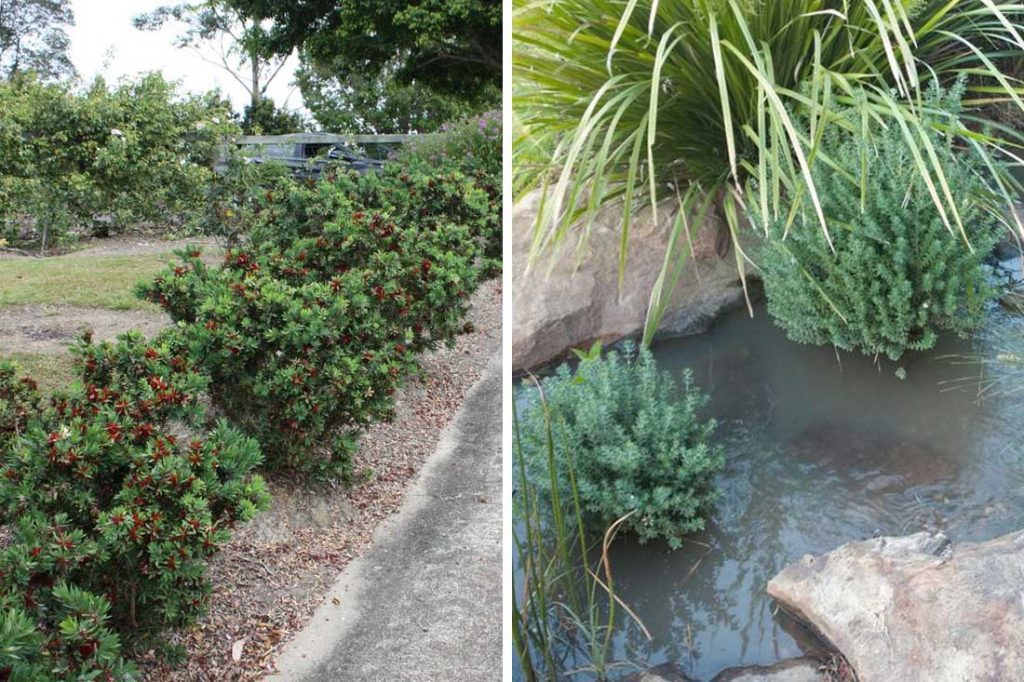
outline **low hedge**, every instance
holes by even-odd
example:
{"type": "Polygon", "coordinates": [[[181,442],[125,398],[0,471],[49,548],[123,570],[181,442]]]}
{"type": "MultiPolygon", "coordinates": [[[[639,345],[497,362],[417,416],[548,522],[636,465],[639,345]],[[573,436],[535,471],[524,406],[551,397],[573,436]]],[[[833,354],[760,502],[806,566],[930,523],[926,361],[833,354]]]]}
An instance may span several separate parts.
{"type": "MultiPolygon", "coordinates": [[[[228,529],[235,521],[248,519],[268,501],[262,480],[251,473],[262,461],[258,444],[223,421],[205,431],[205,413],[200,400],[209,383],[179,348],[166,341],[149,343],[135,333],[123,335],[116,344],[82,341],[76,349],[80,382],[51,398],[49,405],[26,418],[0,454],[0,520],[14,531],[11,543],[0,552],[0,583],[7,626],[19,632],[25,618],[35,622],[43,645],[36,660],[48,670],[109,674],[118,667],[114,631],[133,643],[168,626],[189,624],[203,609],[209,590],[205,562],[228,537],[228,529]],[[69,632],[69,621],[86,624],[69,632]]],[[[15,412],[39,403],[38,396],[22,389],[25,383],[6,365],[0,372],[0,394],[17,394],[15,412]]]]}
{"type": "Polygon", "coordinates": [[[177,324],[150,341],[129,333],[114,343],[94,344],[86,338],[76,347],[78,382],[44,402],[32,380],[18,376],[12,365],[0,365],[0,521],[13,532],[0,556],[0,680],[133,679],[134,672],[121,656],[121,640],[133,645],[166,627],[188,624],[201,612],[209,591],[205,565],[235,521],[247,519],[268,500],[262,480],[251,472],[262,463],[261,445],[269,465],[345,473],[359,428],[392,415],[394,391],[417,369],[416,354],[453,341],[463,328],[470,296],[483,278],[500,267],[500,182],[483,169],[392,163],[377,175],[337,174],[317,182],[298,182],[272,171],[250,174],[212,199],[209,220],[222,223],[236,242],[219,267],[207,266],[198,247],[180,251],[178,261],[137,293],[165,308],[177,324]],[[208,393],[230,420],[212,425],[199,399],[208,393]]]}
{"type": "Polygon", "coordinates": [[[149,290],[150,296],[166,301],[168,310],[182,323],[173,333],[203,365],[212,380],[212,397],[233,420],[262,442],[271,464],[305,470],[340,468],[343,473],[349,461],[354,428],[388,416],[392,403],[391,395],[400,380],[414,365],[411,351],[376,305],[378,301],[364,281],[364,270],[353,270],[326,283],[291,283],[270,274],[269,263],[249,252],[230,251],[231,262],[218,269],[205,269],[199,259],[185,260],[168,279],[157,280],[149,290]]]}
{"type": "Polygon", "coordinates": [[[393,395],[405,377],[417,369],[415,354],[452,341],[463,328],[470,297],[482,276],[486,238],[481,233],[491,211],[488,196],[458,172],[433,175],[410,173],[391,163],[379,174],[344,174],[314,182],[295,182],[282,177],[248,201],[249,241],[244,247],[229,250],[221,267],[207,267],[195,248],[179,252],[181,260],[139,291],[140,295],[163,306],[179,324],[174,333],[209,374],[217,403],[262,444],[270,464],[303,470],[346,471],[359,428],[392,415],[393,395]]]}
{"type": "Polygon", "coordinates": [[[445,124],[438,135],[405,145],[395,156],[398,164],[411,171],[420,172],[457,171],[472,181],[488,197],[488,214],[479,231],[484,237],[485,258],[484,267],[487,276],[500,272],[502,265],[502,181],[503,174],[502,133],[502,116],[500,111],[491,111],[466,120],[445,124]]]}

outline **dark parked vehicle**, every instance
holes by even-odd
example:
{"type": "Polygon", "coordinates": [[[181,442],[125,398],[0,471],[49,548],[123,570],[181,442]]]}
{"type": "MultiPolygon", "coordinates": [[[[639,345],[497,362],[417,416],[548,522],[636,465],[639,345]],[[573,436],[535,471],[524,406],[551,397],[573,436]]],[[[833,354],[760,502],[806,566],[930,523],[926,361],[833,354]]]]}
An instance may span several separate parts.
{"type": "MultiPolygon", "coordinates": [[[[285,141],[252,145],[253,151],[246,154],[248,163],[259,163],[276,162],[291,168],[294,175],[299,178],[318,178],[328,169],[353,170],[361,174],[378,171],[383,165],[383,161],[372,159],[356,149],[335,141],[310,142],[304,141],[291,142],[285,141]]],[[[303,135],[304,140],[308,140],[311,136],[303,135]]]]}

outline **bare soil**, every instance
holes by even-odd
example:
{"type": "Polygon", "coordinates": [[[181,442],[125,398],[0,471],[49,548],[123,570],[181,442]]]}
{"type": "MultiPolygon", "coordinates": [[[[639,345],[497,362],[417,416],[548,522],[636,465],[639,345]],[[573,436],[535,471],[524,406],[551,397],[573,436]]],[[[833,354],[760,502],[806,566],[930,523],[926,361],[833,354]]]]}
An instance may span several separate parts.
{"type": "Polygon", "coordinates": [[[92,330],[95,340],[113,340],[120,334],[130,330],[139,330],[146,336],[152,336],[171,323],[166,315],[140,311],[117,311],[100,308],[85,308],[62,305],[22,305],[0,308],[0,353],[7,351],[41,354],[62,354],[85,330],[92,330]]]}
{"type": "Polygon", "coordinates": [[[120,255],[131,256],[140,255],[167,254],[190,245],[202,245],[206,251],[215,250],[219,248],[213,238],[207,237],[198,237],[170,240],[163,239],[157,236],[139,235],[120,235],[114,237],[88,240],[79,243],[74,251],[75,255],[96,256],[105,256],[120,255]]]}
{"type": "MultiPolygon", "coordinates": [[[[139,311],[116,311],[100,307],[89,308],[60,305],[25,305],[0,308],[0,351],[15,351],[29,353],[62,353],[84,330],[93,330],[96,340],[111,340],[129,330],[138,330],[148,337],[154,335],[170,323],[170,319],[162,314],[139,311]]],[[[140,234],[82,241],[74,252],[74,257],[156,255],[169,254],[178,249],[197,244],[204,247],[205,257],[214,261],[219,259],[221,250],[212,238],[206,237],[172,240],[140,234]]],[[[0,250],[0,259],[33,257],[10,251],[0,250]]]]}
{"type": "Polygon", "coordinates": [[[219,250],[215,240],[210,237],[199,236],[195,237],[169,240],[154,234],[140,233],[136,234],[124,234],[106,238],[87,238],[65,248],[48,250],[46,256],[39,256],[38,251],[8,248],[0,248],[0,258],[51,257],[73,254],[77,256],[126,256],[168,254],[185,246],[197,244],[210,251],[219,250]]]}

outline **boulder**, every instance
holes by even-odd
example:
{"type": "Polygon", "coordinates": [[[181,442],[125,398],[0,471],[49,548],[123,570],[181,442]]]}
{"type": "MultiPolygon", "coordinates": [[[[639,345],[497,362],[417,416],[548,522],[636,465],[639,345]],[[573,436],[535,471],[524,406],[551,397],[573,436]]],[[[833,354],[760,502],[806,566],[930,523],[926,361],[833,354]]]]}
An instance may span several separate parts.
{"type": "MultiPolygon", "coordinates": [[[[588,347],[596,340],[608,343],[642,332],[652,289],[661,269],[675,216],[674,201],[659,206],[656,225],[651,207],[640,210],[632,220],[627,245],[627,264],[621,294],[618,285],[618,260],[621,230],[622,206],[611,206],[600,212],[580,253],[576,253],[579,242],[579,230],[572,232],[555,252],[542,255],[527,271],[533,226],[539,206],[539,193],[532,193],[513,208],[510,258],[513,290],[512,363],[514,371],[528,370],[566,356],[572,348],[588,347]]],[[[661,335],[677,335],[702,332],[725,309],[743,301],[743,292],[725,221],[710,210],[693,237],[693,258],[689,258],[662,324],[661,335]]]]}
{"type": "Polygon", "coordinates": [[[920,533],[905,537],[884,537],[849,543],[821,557],[808,556],[784,569],[768,583],[768,594],[796,618],[807,623],[845,657],[861,682],[900,680],[906,682],[948,682],[1022,680],[1024,676],[1024,531],[1018,531],[987,542],[952,545],[940,534],[920,533]]]}
{"type": "Polygon", "coordinates": [[[750,666],[730,668],[723,671],[714,678],[712,682],[821,682],[826,679],[820,671],[820,664],[813,660],[805,657],[786,660],[770,666],[750,666]]]}

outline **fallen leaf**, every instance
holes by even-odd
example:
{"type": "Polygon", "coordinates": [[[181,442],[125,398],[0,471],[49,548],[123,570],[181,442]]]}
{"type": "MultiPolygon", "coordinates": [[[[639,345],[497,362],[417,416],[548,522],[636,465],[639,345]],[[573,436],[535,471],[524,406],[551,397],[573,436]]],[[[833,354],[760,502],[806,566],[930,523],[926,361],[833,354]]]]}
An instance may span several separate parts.
{"type": "Polygon", "coordinates": [[[239,662],[241,659],[244,647],[249,638],[245,637],[236,641],[235,641],[232,647],[232,658],[235,662],[239,662]]]}

